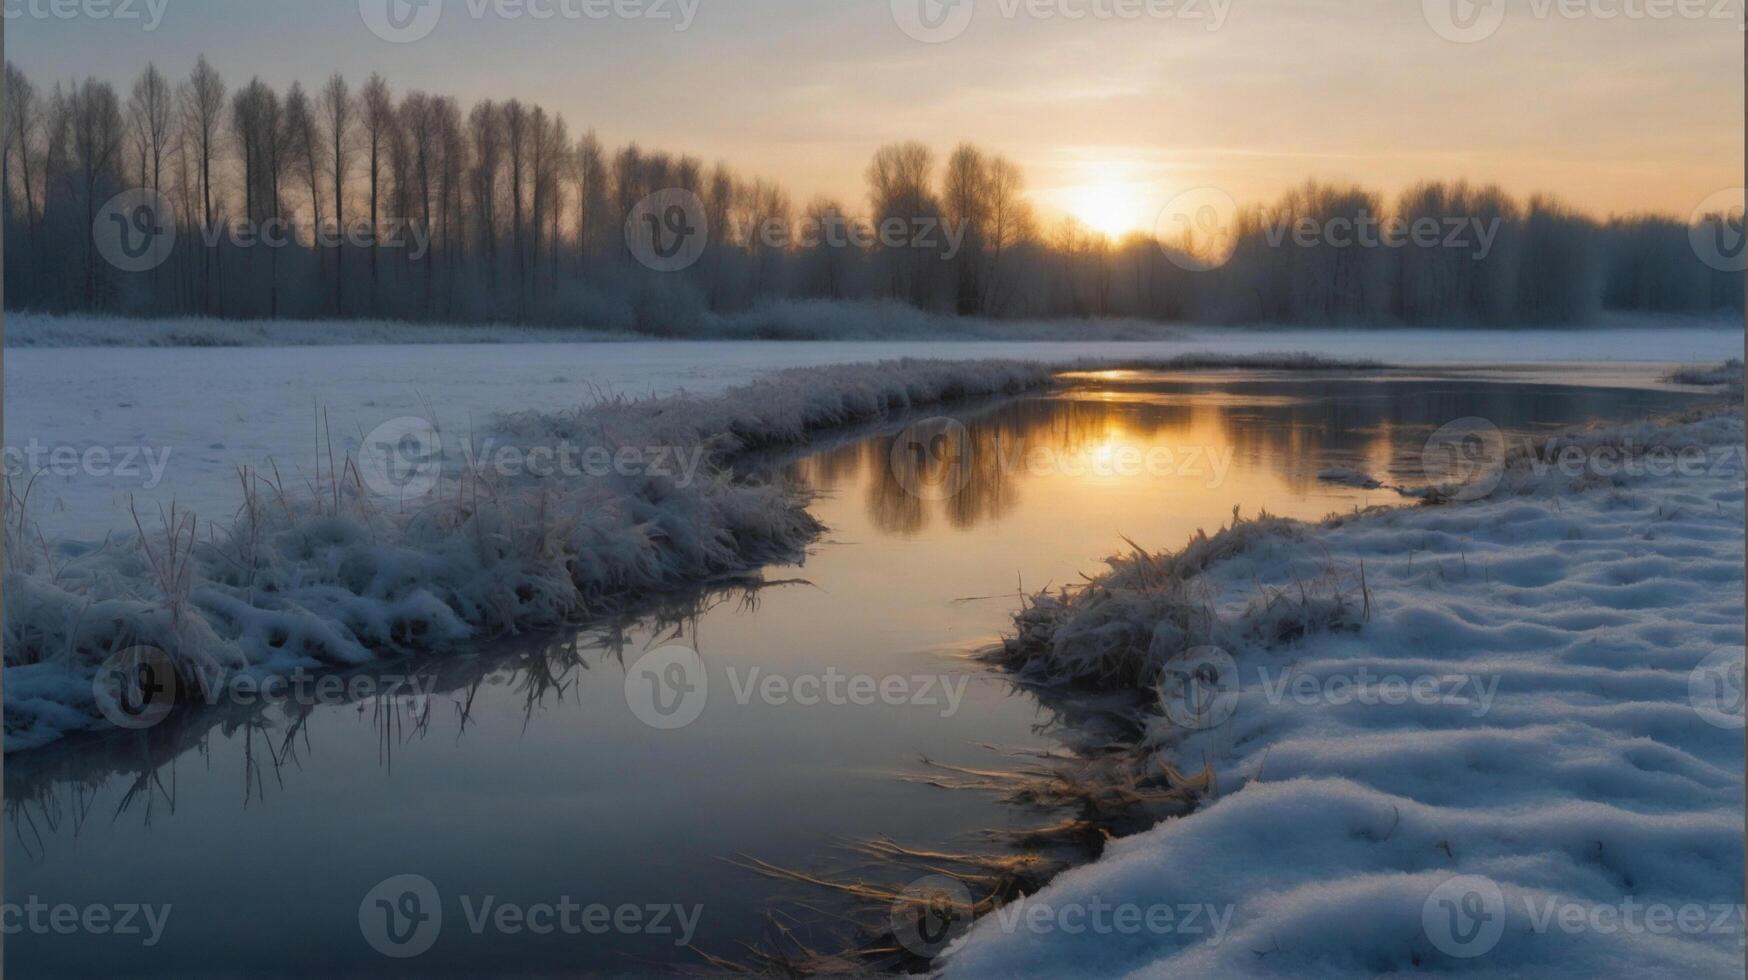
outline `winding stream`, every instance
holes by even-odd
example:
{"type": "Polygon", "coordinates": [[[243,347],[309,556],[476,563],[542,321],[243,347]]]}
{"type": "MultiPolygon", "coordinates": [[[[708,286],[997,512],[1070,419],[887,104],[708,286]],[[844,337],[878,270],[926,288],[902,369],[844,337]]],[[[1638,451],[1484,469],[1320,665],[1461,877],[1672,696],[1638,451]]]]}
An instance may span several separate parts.
{"type": "Polygon", "coordinates": [[[1460,417],[1482,417],[1515,434],[1595,419],[1629,419],[1688,405],[1696,396],[1634,378],[1639,388],[1546,369],[1530,377],[1111,373],[1077,378],[1064,392],[960,409],[953,419],[846,435],[799,458],[765,461],[818,491],[813,510],[830,529],[801,566],[769,568],[616,624],[561,638],[527,638],[413,668],[389,666],[370,676],[412,678],[385,697],[184,712],[146,733],[71,742],[6,760],[7,902],[170,906],[159,941],[147,949],[138,935],[61,935],[52,928],[7,936],[7,967],[18,975],[297,976],[413,971],[423,975],[634,975],[705,962],[684,943],[726,957],[766,935],[773,910],[823,947],[837,931],[830,896],[753,874],[728,860],[742,854],[787,867],[847,875],[868,871],[843,841],[884,836],[917,847],[985,847],[979,831],[1037,824],[1042,816],[979,793],[946,791],[909,778],[928,759],[968,768],[1010,766],[1015,751],[1059,749],[1072,734],[1055,711],[971,657],[1005,629],[1020,592],[1076,580],[1129,539],[1157,549],[1229,521],[1234,508],[1303,518],[1401,500],[1392,492],[1325,483],[1318,474],[1336,467],[1368,472],[1386,483],[1424,483],[1419,453],[1433,430],[1460,417]],[[442,896],[442,930],[419,959],[386,960],[360,928],[360,902],[383,880],[410,873],[428,879],[442,896]],[[487,899],[523,910],[562,902],[696,911],[693,927],[675,921],[576,934],[469,920],[487,899]],[[686,705],[642,684],[681,675],[637,672],[642,655],[679,646],[695,651],[709,689],[686,705]],[[969,462],[943,475],[927,464],[943,444],[969,462]]]}

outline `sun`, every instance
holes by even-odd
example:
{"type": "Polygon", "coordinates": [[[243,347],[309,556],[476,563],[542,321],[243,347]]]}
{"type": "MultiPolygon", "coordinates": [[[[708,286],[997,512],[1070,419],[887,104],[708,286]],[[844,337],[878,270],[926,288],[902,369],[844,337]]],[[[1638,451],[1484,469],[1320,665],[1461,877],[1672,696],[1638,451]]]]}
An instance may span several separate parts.
{"type": "Polygon", "coordinates": [[[1069,214],[1091,229],[1115,240],[1143,227],[1146,221],[1144,210],[1144,195],[1141,187],[1132,183],[1110,180],[1101,180],[1070,188],[1067,193],[1066,208],[1069,214]]]}

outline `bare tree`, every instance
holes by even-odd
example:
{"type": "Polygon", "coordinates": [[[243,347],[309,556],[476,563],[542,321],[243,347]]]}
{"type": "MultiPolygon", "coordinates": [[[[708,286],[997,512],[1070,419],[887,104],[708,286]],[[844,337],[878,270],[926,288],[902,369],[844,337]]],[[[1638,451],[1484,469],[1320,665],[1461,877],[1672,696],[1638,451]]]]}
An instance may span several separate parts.
{"type": "Polygon", "coordinates": [[[128,104],[129,136],[138,166],[139,186],[150,188],[156,195],[162,192],[163,157],[168,150],[174,113],[172,93],[168,82],[153,64],[149,64],[134,84],[128,104]]]}
{"type": "Polygon", "coordinates": [[[468,129],[474,152],[470,183],[474,212],[488,283],[495,286],[498,270],[497,247],[499,239],[498,212],[499,177],[502,166],[504,130],[501,112],[493,102],[485,101],[475,106],[469,116],[468,129]]]}
{"type": "Polygon", "coordinates": [[[962,315],[982,314],[985,289],[983,281],[984,243],[987,233],[990,190],[990,167],[984,154],[969,143],[959,145],[949,159],[944,178],[942,201],[944,220],[963,236],[960,252],[953,258],[956,269],[956,311],[962,315]]]}
{"type": "Polygon", "coordinates": [[[806,295],[829,300],[847,299],[851,266],[857,256],[848,235],[850,218],[845,208],[837,201],[826,198],[816,198],[806,206],[803,223],[816,238],[806,261],[801,287],[806,295]]]}
{"type": "Polygon", "coordinates": [[[528,139],[528,174],[531,196],[529,214],[529,280],[537,289],[539,268],[541,264],[541,247],[547,224],[549,170],[553,170],[553,151],[548,134],[549,124],[545,111],[538,106],[530,112],[528,139]]]}
{"type": "Polygon", "coordinates": [[[101,202],[114,192],[120,182],[123,136],[123,126],[119,100],[112,85],[89,79],[74,89],[68,101],[71,163],[70,175],[76,180],[75,198],[83,203],[84,217],[84,298],[87,309],[96,309],[98,271],[95,235],[89,230],[94,228],[101,202]]]}
{"type": "MultiPolygon", "coordinates": [[[[277,317],[279,308],[279,253],[287,243],[283,204],[283,186],[294,156],[294,137],[277,93],[257,78],[236,93],[232,104],[233,132],[244,167],[245,217],[253,232],[252,240],[267,251],[270,268],[268,286],[268,315],[277,317]]],[[[248,266],[252,270],[255,262],[252,251],[248,266]]]]}
{"type": "Polygon", "coordinates": [[[526,178],[526,162],[530,113],[519,100],[512,99],[502,108],[503,137],[508,156],[509,193],[511,216],[511,259],[516,291],[519,318],[525,312],[522,308],[524,297],[526,265],[524,234],[524,185],[526,178]]]}
{"type": "Polygon", "coordinates": [[[39,193],[38,178],[39,141],[44,123],[42,101],[33,83],[9,60],[5,66],[5,93],[4,116],[5,154],[3,162],[6,170],[5,185],[10,196],[14,172],[18,175],[23,202],[22,206],[29,236],[34,243],[38,237],[39,193]]]}
{"type": "Polygon", "coordinates": [[[791,205],[786,193],[773,183],[761,179],[755,181],[745,189],[744,204],[750,232],[745,245],[753,260],[753,299],[757,299],[775,286],[774,278],[777,261],[788,247],[792,236],[791,205]]]}
{"type": "MultiPolygon", "coordinates": [[[[209,233],[217,229],[213,170],[219,150],[226,89],[219,75],[202,56],[180,93],[183,129],[189,136],[198,169],[201,200],[201,224],[209,233]]],[[[216,301],[218,315],[223,316],[223,280],[222,253],[217,249],[209,249],[209,263],[203,263],[204,290],[209,308],[216,301]],[[216,287],[213,269],[216,265],[216,287]]]]}
{"type": "Polygon", "coordinates": [[[934,301],[933,257],[913,240],[910,231],[939,216],[939,206],[930,190],[934,156],[926,145],[916,142],[887,145],[878,150],[867,172],[871,208],[882,238],[882,256],[886,266],[891,294],[921,307],[930,307],[934,301]],[[900,230],[900,236],[889,234],[889,229],[900,230]]]}
{"type": "Polygon", "coordinates": [[[586,273],[589,267],[589,259],[602,239],[604,218],[607,207],[607,179],[606,166],[601,144],[591,129],[579,139],[572,158],[577,188],[577,207],[578,266],[580,272],[586,273]]]}
{"type": "Polygon", "coordinates": [[[345,187],[349,176],[356,105],[343,75],[335,72],[326,83],[321,98],[321,117],[327,140],[327,172],[332,182],[334,211],[336,227],[334,273],[335,314],[343,316],[345,311],[344,292],[345,269],[343,244],[346,239],[345,187]]]}
{"type": "Polygon", "coordinates": [[[645,167],[643,153],[637,143],[633,142],[622,148],[614,154],[612,169],[613,210],[610,219],[614,228],[622,228],[638,202],[649,193],[645,189],[645,167]]]}
{"type": "Polygon", "coordinates": [[[555,115],[547,129],[545,150],[543,154],[546,164],[542,180],[548,213],[548,228],[551,289],[556,292],[560,282],[561,224],[563,212],[564,181],[562,176],[573,167],[569,158],[572,151],[567,123],[561,115],[555,115]]]}
{"type": "Polygon", "coordinates": [[[303,179],[310,202],[313,227],[319,231],[323,218],[320,184],[322,141],[319,125],[307,93],[300,83],[294,82],[286,95],[284,117],[287,140],[288,169],[290,173],[303,179]]]}
{"type": "Polygon", "coordinates": [[[453,98],[441,97],[436,100],[434,112],[441,150],[439,190],[440,204],[438,209],[441,231],[437,239],[441,244],[444,256],[445,309],[446,315],[453,307],[456,266],[466,236],[464,222],[465,205],[463,192],[464,178],[469,161],[468,151],[459,105],[453,98]]]}
{"type": "Polygon", "coordinates": [[[370,251],[369,260],[372,284],[372,313],[380,302],[380,277],[377,241],[380,230],[380,207],[382,192],[382,177],[395,121],[395,115],[391,91],[381,75],[374,73],[361,91],[361,124],[365,147],[369,196],[369,229],[370,251]]]}
{"type": "Polygon", "coordinates": [[[231,105],[231,132],[243,164],[244,220],[257,223],[262,220],[257,204],[261,181],[257,166],[259,153],[263,148],[262,126],[266,87],[257,77],[234,94],[231,105]]]}
{"type": "Polygon", "coordinates": [[[1005,312],[1015,286],[1015,278],[1010,267],[1013,253],[1036,236],[1036,224],[1032,208],[1025,195],[1024,178],[1020,168],[1004,157],[998,155],[990,158],[985,213],[986,228],[983,243],[987,251],[986,271],[982,278],[985,292],[980,307],[986,313],[999,315],[1005,312]]]}
{"type": "MultiPolygon", "coordinates": [[[[404,97],[400,111],[400,132],[404,135],[407,169],[403,199],[411,204],[403,220],[417,219],[428,233],[433,226],[433,199],[439,164],[437,157],[441,150],[439,101],[421,92],[413,92],[404,97]]],[[[431,313],[434,256],[428,252],[422,257],[425,316],[431,313]]]]}

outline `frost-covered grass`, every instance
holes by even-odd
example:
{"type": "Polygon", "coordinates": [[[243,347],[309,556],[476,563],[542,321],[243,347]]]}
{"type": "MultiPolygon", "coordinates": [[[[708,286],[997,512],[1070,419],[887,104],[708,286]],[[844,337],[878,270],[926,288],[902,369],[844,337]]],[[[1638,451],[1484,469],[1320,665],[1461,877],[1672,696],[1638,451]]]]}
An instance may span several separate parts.
{"type": "Polygon", "coordinates": [[[702,451],[703,464],[695,477],[639,471],[517,479],[466,469],[413,505],[387,503],[367,492],[356,462],[334,453],[315,480],[292,486],[272,468],[239,472],[241,506],[232,521],[201,525],[173,508],[137,517],[133,535],[115,535],[99,549],[62,547],[32,532],[29,483],[9,488],[7,514],[5,726],[7,751],[35,747],[98,723],[91,686],[97,665],[117,651],[145,644],[167,651],[191,693],[239,672],[280,673],[299,667],[351,666],[382,657],[449,649],[495,635],[552,627],[601,615],[659,592],[795,553],[821,530],[795,488],[738,480],[728,467],[750,449],[801,442],[817,431],[956,399],[1016,393],[1049,385],[1054,375],[1043,365],[1014,362],[949,363],[910,361],[785,371],[713,398],[608,399],[565,413],[515,415],[501,421],[501,434],[524,445],[702,451]]]}
{"type": "Polygon", "coordinates": [[[1739,359],[1732,359],[1719,366],[1685,366],[1669,374],[1666,379],[1672,383],[1709,387],[1722,386],[1730,386],[1741,387],[1743,382],[1743,362],[1739,359]]]}
{"type": "Polygon", "coordinates": [[[944,961],[945,976],[1335,976],[1454,972],[1483,976],[1739,976],[1743,969],[1743,744],[1739,701],[1743,636],[1743,424],[1740,405],[1681,418],[1568,433],[1563,445],[1628,450],[1641,461],[1654,446],[1706,449],[1703,472],[1550,472],[1522,453],[1510,457],[1498,488],[1479,501],[1366,512],[1312,525],[1265,518],[1238,522],[1175,553],[1120,555],[1109,573],[1079,588],[1036,598],[1003,655],[1027,675],[1068,683],[1160,691],[1147,742],[1161,763],[1189,770],[1212,763],[1217,783],[1198,812],[1113,844],[1099,862],[1067,873],[1002,916],[986,917],[944,961]],[[1138,908],[1203,906],[1231,915],[1225,930],[1066,931],[1015,927],[1032,907],[1049,923],[1058,912],[1128,904],[1138,908]],[[1446,912],[1437,891],[1458,875],[1489,883],[1467,925],[1502,924],[1496,942],[1462,946],[1433,934],[1446,912]],[[1232,657],[1217,669],[1230,713],[1185,715],[1180,663],[1208,664],[1208,644],[1232,657]]]}

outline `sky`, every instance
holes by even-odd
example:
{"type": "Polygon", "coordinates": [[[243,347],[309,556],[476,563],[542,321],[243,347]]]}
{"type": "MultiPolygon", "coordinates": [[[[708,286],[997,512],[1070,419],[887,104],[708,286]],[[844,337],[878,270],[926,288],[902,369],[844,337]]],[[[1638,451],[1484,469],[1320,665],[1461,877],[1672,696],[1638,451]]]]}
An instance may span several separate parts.
{"type": "Polygon", "coordinates": [[[415,0],[217,0],[5,0],[5,53],[41,85],[88,75],[127,83],[149,62],[180,78],[204,52],[233,87],[254,75],[278,86],[318,83],[335,69],[358,81],[379,70],[400,93],[415,87],[471,100],[518,97],[563,113],[574,132],[593,127],[609,146],[627,141],[718,160],[783,183],[800,203],[820,193],[861,206],[865,165],[879,144],[916,138],[944,154],[967,139],[1015,160],[1044,216],[1071,214],[1109,233],[1149,228],[1168,202],[1210,186],[1241,202],[1268,200],[1310,178],[1360,183],[1389,195],[1433,177],[1498,183],[1519,196],[1548,191],[1593,214],[1659,211],[1685,217],[1710,196],[1743,186],[1744,50],[1741,0],[1144,0],[906,0],[415,0]]]}

